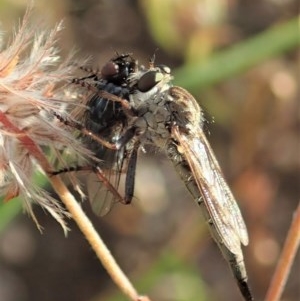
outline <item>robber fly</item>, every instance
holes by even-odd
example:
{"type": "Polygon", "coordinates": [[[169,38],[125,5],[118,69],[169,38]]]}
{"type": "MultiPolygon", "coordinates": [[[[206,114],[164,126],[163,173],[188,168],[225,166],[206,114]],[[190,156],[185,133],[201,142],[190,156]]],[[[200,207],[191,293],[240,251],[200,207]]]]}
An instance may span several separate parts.
{"type": "MultiPolygon", "coordinates": [[[[150,61],[150,67],[146,68],[137,64],[131,57],[124,56],[113,59],[107,67],[111,67],[110,72],[103,74],[102,79],[96,87],[100,90],[104,90],[104,94],[96,93],[89,103],[89,109],[85,116],[86,127],[98,137],[102,139],[97,151],[113,153],[114,160],[109,160],[107,167],[112,169],[111,173],[118,176],[113,186],[118,185],[121,172],[126,174],[124,203],[130,203],[133,194],[135,171],[138,151],[148,145],[153,145],[165,151],[193,198],[201,208],[213,237],[230,266],[242,294],[247,301],[253,300],[247,281],[247,275],[244,263],[241,245],[248,245],[248,234],[239,208],[224,178],[219,165],[203,131],[203,114],[200,107],[192,95],[184,89],[172,85],[171,69],[163,65],[154,66],[154,59],[150,61]]],[[[95,192],[93,202],[100,203],[106,202],[105,206],[100,205],[106,214],[112,204],[113,196],[108,203],[106,197],[102,198],[95,192]]],[[[115,190],[111,195],[116,196],[115,190]]],[[[107,193],[112,192],[107,189],[107,193]]]]}

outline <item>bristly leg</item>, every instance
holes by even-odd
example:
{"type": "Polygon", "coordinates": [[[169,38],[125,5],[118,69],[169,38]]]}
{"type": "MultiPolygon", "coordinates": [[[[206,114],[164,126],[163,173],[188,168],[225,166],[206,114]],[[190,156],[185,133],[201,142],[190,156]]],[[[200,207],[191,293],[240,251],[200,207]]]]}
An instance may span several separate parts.
{"type": "Polygon", "coordinates": [[[128,166],[126,175],[125,186],[125,198],[124,196],[125,201],[127,204],[131,203],[134,193],[135,181],[136,169],[137,159],[138,153],[139,143],[135,143],[135,144],[129,158],[128,166]]]}
{"type": "Polygon", "coordinates": [[[117,150],[118,148],[117,144],[108,142],[108,141],[98,135],[95,134],[89,130],[83,125],[77,121],[68,119],[64,117],[57,113],[58,112],[52,111],[53,115],[61,122],[67,126],[71,127],[78,130],[79,131],[83,134],[90,137],[107,148],[113,150],[117,150]]]}
{"type": "Polygon", "coordinates": [[[50,176],[54,176],[66,173],[74,172],[87,171],[93,172],[97,177],[100,181],[100,182],[104,184],[109,191],[113,194],[114,198],[123,204],[129,204],[132,200],[128,201],[128,198],[123,198],[116,189],[110,182],[105,175],[102,169],[97,165],[94,166],[91,165],[87,166],[77,166],[69,167],[54,171],[48,173],[50,176]]]}
{"type": "Polygon", "coordinates": [[[102,97],[110,101],[113,101],[119,103],[122,107],[125,113],[126,113],[130,116],[134,116],[135,115],[135,111],[127,100],[110,93],[104,90],[100,90],[95,86],[88,83],[83,79],[78,78],[74,78],[71,82],[71,83],[82,86],[82,87],[86,88],[94,93],[94,95],[99,95],[97,96],[102,97]]]}

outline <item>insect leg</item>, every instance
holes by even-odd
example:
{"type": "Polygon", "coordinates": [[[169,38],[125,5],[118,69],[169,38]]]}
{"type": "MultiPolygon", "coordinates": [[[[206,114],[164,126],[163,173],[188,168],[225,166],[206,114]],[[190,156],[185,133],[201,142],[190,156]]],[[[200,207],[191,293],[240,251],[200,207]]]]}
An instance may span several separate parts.
{"type": "Polygon", "coordinates": [[[128,203],[119,193],[110,182],[105,175],[102,169],[98,166],[78,166],[74,167],[70,167],[51,172],[48,173],[52,176],[59,175],[63,173],[73,172],[86,171],[91,171],[95,173],[95,174],[98,178],[106,187],[113,195],[118,201],[124,204],[128,204],[128,203]]]}
{"type": "Polygon", "coordinates": [[[94,134],[93,132],[89,130],[83,125],[77,121],[73,120],[67,119],[56,112],[54,111],[52,111],[52,113],[58,120],[66,125],[78,130],[84,134],[85,135],[90,137],[94,140],[98,142],[104,146],[109,149],[116,150],[118,149],[118,146],[116,144],[108,142],[108,141],[98,135],[94,134]]]}
{"type": "Polygon", "coordinates": [[[78,81],[83,81],[87,79],[93,79],[95,81],[99,81],[101,79],[101,75],[99,69],[94,69],[90,67],[82,66],[78,66],[79,69],[89,74],[90,75],[88,75],[78,78],[78,81]]]}
{"type": "Polygon", "coordinates": [[[135,116],[135,112],[134,110],[128,101],[128,100],[122,98],[108,92],[104,90],[99,90],[97,87],[90,84],[85,81],[78,78],[76,78],[72,80],[71,83],[79,85],[88,89],[93,92],[100,97],[102,97],[115,102],[120,103],[125,113],[126,113],[130,116],[135,116]]]}
{"type": "Polygon", "coordinates": [[[128,163],[128,167],[126,175],[125,186],[125,194],[124,199],[127,204],[131,203],[133,195],[134,195],[135,177],[136,172],[137,156],[138,151],[139,143],[136,143],[130,155],[130,158],[128,163]]]}
{"type": "Polygon", "coordinates": [[[117,140],[115,144],[116,144],[117,149],[119,149],[125,146],[135,135],[137,131],[137,128],[134,126],[126,130],[126,132],[117,140]]]}
{"type": "Polygon", "coordinates": [[[70,166],[72,167],[68,167],[53,171],[47,173],[51,176],[54,176],[59,175],[65,173],[74,172],[85,171],[92,170],[92,167],[90,166],[70,166]]]}

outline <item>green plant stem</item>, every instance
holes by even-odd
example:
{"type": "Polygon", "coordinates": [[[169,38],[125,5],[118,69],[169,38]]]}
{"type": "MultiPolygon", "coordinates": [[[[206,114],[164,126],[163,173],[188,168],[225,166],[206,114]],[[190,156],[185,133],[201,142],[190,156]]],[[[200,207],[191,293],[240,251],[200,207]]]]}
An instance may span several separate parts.
{"type": "Polygon", "coordinates": [[[13,219],[18,215],[22,208],[22,204],[20,200],[21,199],[15,199],[8,202],[6,202],[0,201],[0,234],[13,219]]]}
{"type": "Polygon", "coordinates": [[[300,45],[299,22],[298,18],[294,18],[284,23],[275,26],[247,40],[245,40],[227,50],[222,50],[221,52],[213,54],[207,61],[184,66],[174,71],[176,83],[189,90],[197,90],[201,88],[206,88],[223,80],[234,76],[268,59],[293,49],[300,45]]]}

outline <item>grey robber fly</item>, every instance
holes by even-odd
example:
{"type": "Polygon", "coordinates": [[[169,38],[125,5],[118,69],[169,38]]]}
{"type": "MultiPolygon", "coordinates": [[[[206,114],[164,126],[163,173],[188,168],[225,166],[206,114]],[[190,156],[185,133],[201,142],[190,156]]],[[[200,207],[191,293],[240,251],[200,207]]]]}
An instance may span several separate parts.
{"type": "Polygon", "coordinates": [[[152,144],[166,151],[167,156],[171,160],[184,183],[194,199],[201,208],[214,239],[229,263],[242,294],[247,301],[253,300],[247,281],[247,275],[244,263],[241,245],[248,245],[248,233],[238,205],[223,176],[221,169],[204,133],[202,128],[204,118],[200,107],[192,95],[181,87],[172,86],[172,76],[169,68],[165,66],[152,66],[148,69],[131,74],[131,84],[134,88],[134,92],[130,94],[130,104],[134,113],[134,118],[129,119],[129,131],[135,132],[133,136],[137,144],[141,146],[152,144]]]}
{"type": "MultiPolygon", "coordinates": [[[[248,245],[248,233],[242,215],[234,197],[223,176],[221,169],[205,135],[203,129],[203,114],[200,107],[192,95],[183,88],[172,85],[171,69],[163,65],[154,66],[154,59],[151,59],[149,69],[141,66],[129,55],[124,55],[114,58],[105,66],[101,80],[95,79],[96,94],[92,97],[88,105],[89,109],[86,114],[85,125],[90,137],[101,146],[94,145],[95,152],[104,162],[104,173],[102,180],[106,195],[100,190],[95,190],[90,195],[94,210],[100,215],[106,214],[116,199],[126,204],[131,202],[134,192],[135,169],[139,150],[150,144],[163,150],[175,168],[193,198],[200,207],[206,220],[213,238],[230,266],[244,299],[248,301],[253,300],[247,281],[247,275],[243,258],[242,245],[248,245]],[[121,174],[125,174],[125,197],[120,196],[117,185],[121,174]],[[113,156],[106,162],[107,156],[101,156],[106,152],[113,156]],[[104,176],[106,167],[110,176],[104,176]],[[114,176],[116,180],[111,181],[114,176]]],[[[96,172],[103,173],[98,165],[96,172]]]]}

